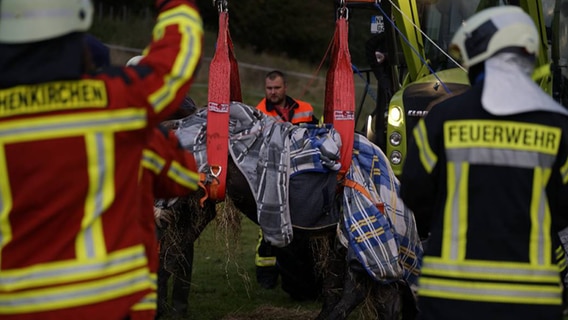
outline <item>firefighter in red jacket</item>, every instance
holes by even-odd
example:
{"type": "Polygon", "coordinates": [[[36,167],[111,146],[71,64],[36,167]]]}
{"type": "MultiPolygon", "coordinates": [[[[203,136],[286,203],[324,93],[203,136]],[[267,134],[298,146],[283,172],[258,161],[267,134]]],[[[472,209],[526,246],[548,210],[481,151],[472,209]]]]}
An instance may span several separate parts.
{"type": "MultiPolygon", "coordinates": [[[[140,185],[142,196],[142,207],[143,213],[139,218],[144,232],[150,271],[153,279],[157,279],[159,267],[158,254],[159,250],[154,217],[154,202],[156,198],[168,199],[187,195],[198,188],[199,177],[195,160],[192,154],[181,147],[177,138],[173,132],[159,125],[152,133],[149,144],[143,151],[142,164],[142,177],[140,185]]],[[[135,319],[138,314],[155,314],[158,306],[158,311],[163,312],[157,304],[160,298],[166,299],[165,295],[157,298],[159,282],[152,292],[140,303],[134,306],[131,318],[135,319]]],[[[187,309],[181,310],[180,315],[187,313],[187,309]]],[[[187,301],[187,295],[184,296],[187,301]]]]}
{"type": "Polygon", "coordinates": [[[2,0],[0,4],[0,154],[0,318],[5,319],[94,319],[125,319],[134,305],[149,293],[154,285],[150,275],[140,225],[132,223],[141,212],[139,181],[140,158],[153,128],[178,108],[190,85],[191,79],[201,57],[202,23],[194,2],[189,0],[156,1],[159,14],[154,33],[155,38],[146,50],[145,68],[122,68],[94,74],[84,73],[86,64],[84,33],[91,25],[93,9],[91,1],[48,0],[2,0]]]}

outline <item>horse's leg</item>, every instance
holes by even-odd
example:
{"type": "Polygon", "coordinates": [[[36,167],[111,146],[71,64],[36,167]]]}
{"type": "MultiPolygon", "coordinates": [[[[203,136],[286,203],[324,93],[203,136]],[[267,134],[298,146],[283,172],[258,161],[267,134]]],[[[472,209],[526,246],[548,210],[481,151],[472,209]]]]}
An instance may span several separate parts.
{"type": "Polygon", "coordinates": [[[402,297],[401,320],[415,320],[418,314],[418,310],[416,298],[410,287],[407,283],[401,283],[399,285],[401,297],[402,297]]]}
{"type": "Polygon", "coordinates": [[[165,310],[164,306],[167,305],[168,279],[172,277],[172,305],[176,314],[182,316],[186,316],[189,306],[188,301],[191,283],[192,268],[194,249],[194,243],[205,228],[216,215],[215,207],[215,203],[207,200],[202,208],[198,200],[204,195],[203,189],[187,197],[178,199],[178,202],[170,209],[174,212],[175,219],[163,233],[160,249],[160,268],[158,274],[158,303],[161,315],[165,310]]]}
{"type": "Polygon", "coordinates": [[[231,157],[229,157],[228,164],[226,186],[227,184],[227,194],[230,198],[237,209],[252,221],[258,225],[256,201],[246,178],[242,173],[234,162],[231,157]]]}
{"type": "Polygon", "coordinates": [[[322,267],[322,273],[323,281],[322,290],[323,306],[316,320],[323,320],[328,318],[332,311],[340,300],[343,292],[344,276],[346,273],[346,267],[347,267],[345,259],[347,249],[340,245],[336,247],[333,243],[331,248],[330,246],[328,259],[322,267]]]}
{"type": "Polygon", "coordinates": [[[363,302],[367,296],[369,291],[373,284],[372,280],[368,274],[358,266],[355,266],[352,262],[347,266],[347,271],[345,275],[343,292],[340,301],[335,306],[326,319],[331,320],[340,320],[347,319],[351,312],[363,302]]]}
{"type": "Polygon", "coordinates": [[[186,316],[189,308],[189,297],[192,275],[192,267],[194,252],[194,243],[189,243],[182,248],[182,255],[178,257],[176,262],[178,266],[177,271],[173,278],[172,285],[172,305],[176,314],[182,316],[186,316]]]}

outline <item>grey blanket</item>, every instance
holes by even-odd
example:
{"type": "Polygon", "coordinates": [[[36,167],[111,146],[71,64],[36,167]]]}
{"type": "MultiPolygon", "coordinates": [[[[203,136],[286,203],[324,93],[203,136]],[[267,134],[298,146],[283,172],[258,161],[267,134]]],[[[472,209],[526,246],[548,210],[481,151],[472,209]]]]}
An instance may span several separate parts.
{"type": "MultiPolygon", "coordinates": [[[[293,239],[293,226],[290,216],[289,189],[291,177],[307,172],[332,173],[339,171],[339,151],[341,144],[339,135],[331,126],[305,125],[297,126],[268,117],[254,108],[238,102],[232,102],[230,106],[229,141],[229,151],[232,158],[246,178],[256,200],[258,221],[266,240],[276,247],[287,246],[293,239]]],[[[206,131],[207,109],[201,109],[195,114],[182,120],[176,132],[182,146],[194,154],[200,171],[205,173],[209,172],[206,149],[206,131]]]]}

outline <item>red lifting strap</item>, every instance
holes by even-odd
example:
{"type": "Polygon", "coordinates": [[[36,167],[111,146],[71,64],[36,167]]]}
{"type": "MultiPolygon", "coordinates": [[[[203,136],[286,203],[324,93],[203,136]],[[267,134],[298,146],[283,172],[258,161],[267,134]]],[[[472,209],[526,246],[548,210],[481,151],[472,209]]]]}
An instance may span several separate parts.
{"type": "Polygon", "coordinates": [[[209,197],[214,200],[224,200],[225,196],[225,185],[227,172],[229,137],[229,106],[231,101],[242,101],[240,82],[238,70],[238,64],[235,58],[233,44],[229,33],[228,22],[228,11],[219,12],[219,31],[217,40],[215,53],[210,65],[208,87],[208,107],[206,135],[207,145],[207,157],[213,179],[207,186],[209,197]]]}
{"type": "Polygon", "coordinates": [[[355,95],[354,82],[350,54],[348,46],[348,24],[346,18],[341,17],[336,20],[336,27],[333,40],[333,44],[331,55],[330,67],[327,74],[326,81],[324,108],[324,123],[331,123],[340,135],[342,143],[341,150],[341,162],[342,166],[340,172],[343,176],[350,167],[352,156],[355,125],[355,95]]]}

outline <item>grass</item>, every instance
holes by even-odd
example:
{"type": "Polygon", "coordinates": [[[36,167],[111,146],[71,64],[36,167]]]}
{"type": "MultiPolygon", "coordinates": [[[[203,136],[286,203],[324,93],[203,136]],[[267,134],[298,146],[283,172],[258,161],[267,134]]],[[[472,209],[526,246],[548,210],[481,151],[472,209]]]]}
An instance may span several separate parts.
{"type": "Polygon", "coordinates": [[[270,290],[261,288],[256,282],[254,260],[258,234],[258,226],[242,215],[238,214],[237,222],[227,226],[223,209],[223,205],[219,205],[218,216],[206,229],[195,244],[195,249],[192,284],[189,300],[189,314],[186,319],[201,320],[236,319],[300,319],[315,318],[322,304],[315,302],[297,302],[290,299],[288,295],[280,287],[270,290]]]}

